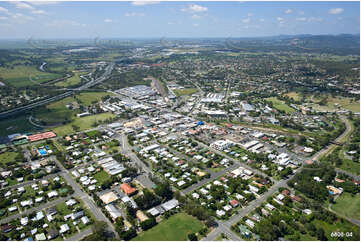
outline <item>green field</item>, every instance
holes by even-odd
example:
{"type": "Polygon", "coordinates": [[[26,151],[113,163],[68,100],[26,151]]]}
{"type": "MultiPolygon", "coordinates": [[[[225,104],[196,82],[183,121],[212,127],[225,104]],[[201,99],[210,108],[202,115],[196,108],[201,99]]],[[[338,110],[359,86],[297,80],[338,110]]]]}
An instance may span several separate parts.
{"type": "Polygon", "coordinates": [[[36,118],[46,122],[47,125],[52,124],[58,124],[63,122],[67,120],[69,120],[69,121],[73,119],[77,113],[80,113],[80,110],[78,109],[75,110],[69,109],[65,106],[68,104],[77,101],[72,97],[68,97],[62,100],[46,105],[45,109],[44,107],[40,108],[34,113],[36,118]]]}
{"type": "Polygon", "coordinates": [[[0,164],[2,167],[6,167],[9,162],[14,162],[16,157],[17,157],[17,153],[15,152],[6,152],[1,154],[0,155],[0,164]]]}
{"type": "Polygon", "coordinates": [[[78,126],[80,131],[86,130],[91,128],[93,123],[95,122],[102,121],[106,120],[106,119],[115,117],[115,115],[110,113],[101,113],[103,114],[99,114],[85,117],[81,118],[76,118],[75,120],[68,124],[51,129],[52,130],[59,136],[64,136],[62,135],[70,134],[76,132],[73,128],[72,125],[74,125],[78,126]]]}
{"type": "Polygon", "coordinates": [[[176,94],[176,96],[191,95],[198,92],[198,89],[194,88],[188,88],[184,89],[176,89],[172,91],[176,94]]]}
{"type": "Polygon", "coordinates": [[[184,241],[188,240],[187,235],[190,233],[195,233],[199,231],[204,225],[198,220],[187,214],[183,213],[179,213],[174,215],[168,219],[161,222],[157,225],[151,229],[140,234],[132,240],[139,241],[184,241]]]}
{"type": "Polygon", "coordinates": [[[39,130],[39,129],[32,125],[28,120],[28,116],[26,115],[21,115],[23,116],[14,117],[6,119],[0,121],[0,136],[3,136],[16,133],[20,133],[34,131],[39,130]]]}
{"type": "Polygon", "coordinates": [[[360,102],[359,100],[355,101],[350,98],[341,97],[337,97],[333,98],[334,97],[328,97],[327,100],[327,104],[323,106],[316,104],[317,102],[321,101],[324,96],[313,96],[309,99],[316,103],[311,106],[316,110],[327,111],[332,111],[337,110],[339,106],[340,107],[354,112],[360,112],[360,102]],[[339,105],[334,105],[337,104],[339,105]]]}
{"type": "Polygon", "coordinates": [[[111,96],[115,95],[113,93],[103,92],[84,92],[77,95],[77,97],[84,106],[88,106],[92,104],[92,102],[99,101],[101,101],[103,97],[108,96],[108,95],[111,96]]]}
{"type": "Polygon", "coordinates": [[[101,171],[97,173],[94,176],[94,177],[98,182],[101,185],[102,184],[109,179],[110,179],[110,175],[104,171],[101,171]]]}
{"type": "Polygon", "coordinates": [[[56,102],[46,105],[46,107],[39,108],[34,114],[35,117],[40,120],[46,122],[46,125],[61,124],[65,121],[71,121],[75,119],[77,114],[82,111],[79,109],[70,109],[65,106],[71,103],[76,102],[80,105],[87,106],[94,102],[100,101],[102,97],[109,95],[113,95],[106,92],[85,92],[79,94],[75,97],[68,97],[56,102]]]}
{"type": "Polygon", "coordinates": [[[344,216],[348,218],[352,218],[358,220],[360,219],[360,195],[359,193],[353,196],[352,195],[352,194],[344,192],[341,196],[339,196],[336,200],[336,204],[332,205],[331,208],[333,210],[339,214],[344,216]]]}
{"type": "Polygon", "coordinates": [[[266,98],[267,101],[271,101],[273,104],[274,108],[275,108],[281,111],[285,111],[286,113],[290,114],[295,112],[295,110],[284,103],[284,102],[280,100],[276,97],[269,97],[271,98],[266,98]]]}
{"type": "Polygon", "coordinates": [[[67,79],[56,83],[55,85],[58,86],[67,87],[76,85],[80,83],[81,83],[82,78],[81,80],[80,75],[84,75],[87,73],[83,72],[75,72],[73,76],[67,79]]]}
{"type": "Polygon", "coordinates": [[[313,223],[315,224],[316,228],[323,228],[325,232],[326,237],[331,241],[336,240],[340,240],[340,237],[339,239],[331,236],[332,231],[333,232],[342,232],[346,233],[347,232],[352,233],[353,236],[348,237],[344,236],[343,240],[349,240],[358,241],[358,240],[354,231],[356,231],[360,229],[356,226],[347,221],[341,222],[340,220],[332,222],[334,224],[330,224],[325,221],[318,220],[314,220],[313,223]]]}
{"type": "Polygon", "coordinates": [[[28,78],[31,77],[35,83],[42,83],[54,79],[59,78],[62,76],[60,74],[48,73],[39,71],[36,66],[23,66],[19,65],[21,66],[16,66],[12,68],[7,68],[1,67],[0,70],[0,77],[3,78],[5,84],[10,85],[16,87],[21,87],[34,85],[34,83],[28,78]]]}
{"type": "Polygon", "coordinates": [[[299,93],[294,92],[290,92],[284,95],[289,96],[287,97],[292,98],[296,101],[297,101],[301,100],[301,97],[299,93]]]}

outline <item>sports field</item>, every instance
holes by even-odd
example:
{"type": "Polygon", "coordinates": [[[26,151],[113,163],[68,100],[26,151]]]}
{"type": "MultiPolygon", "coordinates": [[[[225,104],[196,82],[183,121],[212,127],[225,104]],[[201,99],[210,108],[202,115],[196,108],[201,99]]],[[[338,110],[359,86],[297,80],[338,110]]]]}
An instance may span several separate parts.
{"type": "Polygon", "coordinates": [[[289,114],[294,113],[295,111],[294,109],[284,103],[284,102],[280,100],[276,97],[269,97],[271,98],[266,98],[266,100],[271,101],[273,104],[274,108],[275,108],[281,111],[284,111],[289,114]]]}
{"type": "Polygon", "coordinates": [[[201,222],[195,218],[187,214],[183,213],[179,213],[174,215],[168,219],[162,222],[151,229],[140,234],[132,240],[139,241],[188,241],[187,235],[190,233],[195,233],[199,231],[203,226],[201,222]]]}

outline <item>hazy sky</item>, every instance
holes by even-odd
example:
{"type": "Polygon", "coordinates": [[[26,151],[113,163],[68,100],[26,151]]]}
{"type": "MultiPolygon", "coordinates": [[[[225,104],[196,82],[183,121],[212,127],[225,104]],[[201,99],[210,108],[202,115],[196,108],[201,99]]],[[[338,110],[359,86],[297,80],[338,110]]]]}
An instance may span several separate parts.
{"type": "Polygon", "coordinates": [[[98,36],[102,38],[115,37],[125,38],[134,37],[241,37],[266,36],[285,34],[326,34],[359,33],[360,27],[360,2],[223,2],[206,2],[202,1],[180,2],[64,2],[10,2],[0,1],[0,39],[15,38],[93,38],[98,36]]]}

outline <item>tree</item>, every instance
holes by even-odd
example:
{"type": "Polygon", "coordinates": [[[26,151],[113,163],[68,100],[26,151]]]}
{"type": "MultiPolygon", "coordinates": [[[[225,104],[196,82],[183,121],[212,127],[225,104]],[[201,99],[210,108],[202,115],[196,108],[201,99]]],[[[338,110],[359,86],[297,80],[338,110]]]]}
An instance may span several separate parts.
{"type": "Polygon", "coordinates": [[[191,241],[197,241],[198,239],[195,233],[191,233],[189,234],[188,235],[188,239],[191,241]]]}
{"type": "Polygon", "coordinates": [[[325,237],[325,232],[323,228],[318,228],[316,234],[317,238],[322,241],[328,240],[327,239],[326,235],[325,237]]]}
{"type": "Polygon", "coordinates": [[[143,231],[144,229],[144,231],[149,229],[156,225],[157,224],[155,218],[153,217],[151,218],[150,218],[140,223],[140,225],[142,229],[143,231]]]}
{"type": "Polygon", "coordinates": [[[167,200],[171,199],[173,196],[173,192],[168,182],[164,182],[164,183],[157,184],[157,186],[154,190],[157,195],[161,197],[166,199],[167,200]]]}
{"type": "Polygon", "coordinates": [[[86,237],[84,240],[89,241],[101,241],[106,240],[107,237],[106,232],[107,225],[106,222],[102,221],[95,221],[93,225],[92,226],[92,234],[86,237]]]}

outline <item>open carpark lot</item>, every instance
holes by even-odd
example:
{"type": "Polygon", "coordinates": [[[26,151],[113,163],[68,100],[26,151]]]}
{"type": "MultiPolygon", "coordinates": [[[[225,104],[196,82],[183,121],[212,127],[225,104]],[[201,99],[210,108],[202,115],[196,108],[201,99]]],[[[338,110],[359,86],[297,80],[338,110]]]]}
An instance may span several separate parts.
{"type": "Polygon", "coordinates": [[[262,194],[267,191],[267,190],[272,184],[268,179],[262,178],[255,174],[253,172],[242,167],[240,167],[201,187],[190,194],[188,196],[198,202],[207,209],[216,217],[223,219],[227,219],[237,212],[240,209],[251,201],[258,198],[262,194]]]}
{"type": "Polygon", "coordinates": [[[26,215],[24,215],[1,226],[4,235],[12,240],[22,240],[26,239],[37,240],[62,240],[67,239],[81,231],[90,227],[94,223],[95,219],[93,215],[89,210],[85,208],[82,200],[78,198],[70,198],[65,201],[36,212],[26,215]],[[11,229],[9,232],[4,232],[3,228],[11,229]]]}
{"type": "Polygon", "coordinates": [[[153,171],[154,171],[161,175],[166,179],[172,184],[179,189],[184,189],[199,181],[208,177],[209,173],[205,172],[202,167],[198,164],[193,164],[182,159],[181,159],[176,155],[169,151],[169,149],[161,146],[157,144],[154,144],[138,150],[138,156],[148,164],[151,164],[153,171]]]}
{"type": "Polygon", "coordinates": [[[233,162],[215,153],[204,147],[199,146],[197,142],[195,142],[191,139],[178,139],[176,140],[170,140],[166,142],[169,147],[177,151],[186,156],[194,162],[198,164],[204,164],[204,167],[210,168],[215,171],[219,171],[224,169],[224,168],[234,164],[233,162]]]}
{"type": "Polygon", "coordinates": [[[58,199],[59,197],[63,197],[73,194],[73,189],[60,177],[57,177],[49,179],[44,179],[38,182],[36,182],[30,185],[22,186],[18,186],[17,188],[13,188],[5,189],[0,191],[1,196],[4,198],[1,202],[0,211],[0,218],[5,218],[8,216],[23,212],[30,208],[36,207],[46,203],[58,199]]]}
{"type": "Polygon", "coordinates": [[[328,211],[324,208],[312,203],[304,197],[294,194],[286,189],[280,188],[280,192],[276,193],[260,206],[256,208],[236,224],[231,227],[233,231],[240,235],[243,239],[250,240],[307,240],[350,240],[359,241],[359,227],[358,227],[328,211]]]}

